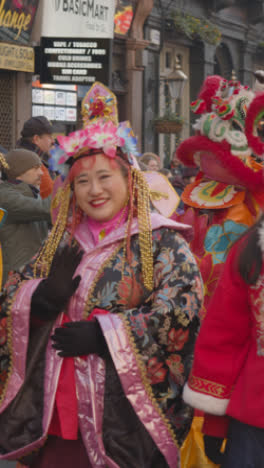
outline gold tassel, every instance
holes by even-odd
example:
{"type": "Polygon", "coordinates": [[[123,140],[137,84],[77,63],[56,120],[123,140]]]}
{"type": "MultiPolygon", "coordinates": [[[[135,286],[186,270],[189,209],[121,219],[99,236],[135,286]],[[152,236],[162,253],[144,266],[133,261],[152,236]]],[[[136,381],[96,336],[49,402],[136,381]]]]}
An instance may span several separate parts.
{"type": "Polygon", "coordinates": [[[132,168],[133,181],[136,188],[137,210],[137,214],[139,230],[139,242],[142,270],[143,280],[145,287],[149,290],[153,290],[153,258],[152,235],[150,204],[150,189],[142,172],[134,168],[132,168]]]}
{"type": "Polygon", "coordinates": [[[9,167],[8,163],[7,163],[5,158],[3,154],[3,153],[0,152],[0,164],[4,169],[8,170],[9,168],[9,167]]]}
{"type": "Polygon", "coordinates": [[[57,217],[53,227],[35,263],[34,268],[34,277],[45,277],[48,275],[53,258],[64,233],[66,228],[69,211],[70,202],[71,196],[71,188],[69,182],[62,191],[60,191],[56,196],[56,202],[60,205],[57,217]]]}

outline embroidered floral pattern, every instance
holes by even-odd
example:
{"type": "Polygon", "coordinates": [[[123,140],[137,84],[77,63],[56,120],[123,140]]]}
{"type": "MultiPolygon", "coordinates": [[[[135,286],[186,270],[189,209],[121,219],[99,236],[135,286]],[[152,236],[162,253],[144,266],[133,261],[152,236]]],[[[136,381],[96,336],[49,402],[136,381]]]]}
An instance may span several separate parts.
{"type": "Polygon", "coordinates": [[[182,362],[181,357],[180,355],[172,354],[166,361],[167,364],[170,370],[173,380],[178,384],[183,385],[184,381],[184,366],[182,362]]]}
{"type": "Polygon", "coordinates": [[[177,351],[181,350],[188,339],[189,335],[189,330],[183,330],[183,328],[178,329],[177,332],[173,327],[168,334],[168,341],[167,350],[171,352],[177,350],[177,351]]]}
{"type": "Polygon", "coordinates": [[[163,366],[162,362],[158,362],[157,357],[152,357],[148,362],[147,368],[149,380],[150,380],[151,384],[157,384],[164,381],[167,371],[163,366]]]}
{"type": "MultiPolygon", "coordinates": [[[[179,444],[181,444],[187,433],[191,422],[192,410],[183,401],[181,397],[183,383],[187,378],[191,368],[194,344],[199,324],[198,313],[201,306],[202,294],[201,280],[197,265],[186,243],[181,236],[173,230],[164,228],[153,231],[153,249],[155,286],[151,294],[143,286],[141,270],[139,261],[140,255],[137,235],[131,237],[131,246],[132,258],[130,264],[125,264],[124,273],[124,281],[121,281],[123,256],[123,246],[107,265],[102,272],[89,299],[90,309],[88,313],[97,307],[105,309],[125,317],[131,331],[138,355],[145,368],[147,377],[151,386],[153,395],[172,427],[179,444]]],[[[10,359],[7,344],[0,345],[0,393],[5,381],[7,373],[10,368],[10,359]]],[[[8,289],[9,298],[12,297],[17,288],[19,280],[33,277],[33,264],[25,266],[22,273],[10,278],[8,289]]],[[[4,331],[7,306],[4,304],[0,322],[4,331]]]]}
{"type": "Polygon", "coordinates": [[[227,220],[221,225],[214,225],[209,228],[206,235],[204,243],[206,251],[212,254],[213,260],[213,264],[222,263],[225,261],[228,250],[232,244],[236,241],[247,228],[247,225],[237,223],[231,220],[227,220]]]}
{"type": "Polygon", "coordinates": [[[130,265],[126,265],[124,279],[121,283],[122,267],[122,255],[118,254],[112,262],[106,269],[103,276],[99,279],[93,294],[93,303],[95,307],[102,307],[102,291],[106,284],[114,285],[110,296],[104,296],[103,307],[125,316],[130,324],[131,330],[139,355],[143,358],[146,368],[146,372],[155,397],[166,416],[173,426],[177,440],[181,443],[188,431],[191,418],[192,411],[179,397],[175,405],[175,398],[180,396],[183,384],[191,369],[193,348],[199,322],[197,318],[202,301],[202,290],[200,277],[196,263],[186,243],[181,236],[174,231],[162,229],[153,232],[154,275],[155,281],[154,291],[150,294],[143,286],[139,262],[139,249],[137,236],[133,237],[131,242],[132,258],[130,265]]]}

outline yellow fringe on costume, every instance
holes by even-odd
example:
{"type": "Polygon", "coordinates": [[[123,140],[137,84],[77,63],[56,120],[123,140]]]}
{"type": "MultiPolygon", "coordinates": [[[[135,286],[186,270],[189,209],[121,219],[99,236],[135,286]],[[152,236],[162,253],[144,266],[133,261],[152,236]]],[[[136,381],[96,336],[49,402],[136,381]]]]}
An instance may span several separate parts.
{"type": "Polygon", "coordinates": [[[194,417],[193,420],[192,425],[188,434],[181,449],[181,468],[220,468],[220,465],[217,465],[208,459],[204,452],[204,446],[202,430],[203,422],[203,416],[199,417],[194,417]]]}

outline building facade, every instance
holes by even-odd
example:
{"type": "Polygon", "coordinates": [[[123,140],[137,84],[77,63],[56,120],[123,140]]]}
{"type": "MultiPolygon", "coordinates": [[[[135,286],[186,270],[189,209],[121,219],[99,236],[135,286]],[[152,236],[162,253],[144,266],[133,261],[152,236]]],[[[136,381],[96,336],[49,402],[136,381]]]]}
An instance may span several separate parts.
{"type": "MultiPolygon", "coordinates": [[[[162,114],[166,97],[164,86],[164,78],[172,69],[176,55],[188,79],[178,109],[185,122],[180,136],[185,139],[191,131],[192,117],[190,110],[190,103],[195,99],[203,81],[208,74],[219,74],[230,80],[234,74],[244,85],[252,85],[253,81],[252,71],[259,69],[264,69],[264,44],[263,39],[264,13],[264,1],[255,0],[154,0],[153,8],[145,23],[144,32],[144,38],[150,42],[145,51],[145,66],[143,82],[143,98],[144,118],[142,122],[142,151],[153,151],[159,153],[165,164],[169,164],[178,142],[178,137],[174,135],[164,135],[155,133],[153,126],[153,120],[157,114],[162,114]]],[[[175,103],[171,102],[172,108],[175,103]]]]}
{"type": "Polygon", "coordinates": [[[14,146],[20,128],[25,118],[29,117],[31,110],[31,77],[34,70],[34,50],[30,41],[30,37],[38,5],[38,0],[33,0],[30,2],[16,2],[12,0],[2,0],[0,6],[0,145],[7,149],[9,149],[14,146]]]}
{"type": "MultiPolygon", "coordinates": [[[[242,83],[252,85],[252,71],[258,68],[264,68],[263,14],[264,0],[116,0],[115,33],[111,48],[110,73],[109,85],[118,98],[120,120],[130,120],[139,141],[140,152],[152,151],[160,154],[165,164],[169,164],[179,140],[190,135],[193,116],[190,112],[190,102],[194,100],[205,77],[210,74],[217,73],[230,79],[233,71],[242,83]],[[153,123],[156,116],[164,113],[168,106],[179,113],[185,121],[180,135],[156,133],[153,123]],[[170,99],[165,77],[173,70],[176,56],[188,78],[181,99],[176,102],[170,99]]],[[[24,121],[32,115],[32,78],[35,71],[21,70],[22,60],[18,67],[11,62],[12,54],[21,54],[28,58],[27,67],[32,67],[33,46],[38,46],[40,42],[39,11],[45,7],[45,0],[32,0],[29,12],[22,6],[20,13],[12,0],[4,0],[0,6],[0,144],[8,149],[14,145],[24,121]],[[30,24],[24,23],[25,28],[20,31],[9,28],[5,16],[9,11],[11,16],[15,11],[23,15],[24,22],[30,14],[30,24]],[[16,50],[9,46],[17,46],[16,50]]],[[[78,86],[79,102],[88,88],[78,86]]],[[[75,126],[81,126],[81,117],[75,126]]]]}

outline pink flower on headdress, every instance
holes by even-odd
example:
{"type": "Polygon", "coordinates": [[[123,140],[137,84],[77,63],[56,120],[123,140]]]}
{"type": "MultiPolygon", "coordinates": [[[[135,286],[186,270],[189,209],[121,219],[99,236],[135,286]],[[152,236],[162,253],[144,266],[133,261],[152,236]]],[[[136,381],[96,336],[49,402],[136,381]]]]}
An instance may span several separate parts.
{"type": "Polygon", "coordinates": [[[96,99],[96,100],[90,103],[90,105],[89,112],[91,117],[97,116],[101,114],[102,116],[104,109],[105,111],[105,104],[102,100],[98,99],[96,99]]]}
{"type": "Polygon", "coordinates": [[[115,158],[116,154],[116,150],[117,146],[122,147],[125,142],[123,138],[118,136],[117,132],[118,128],[110,121],[104,123],[99,123],[93,124],[88,127],[88,132],[87,145],[91,148],[97,149],[101,148],[104,153],[111,158],[115,158]]]}
{"type": "Polygon", "coordinates": [[[59,135],[57,138],[59,142],[61,148],[66,152],[68,156],[72,156],[78,152],[81,149],[86,146],[87,146],[87,141],[88,135],[86,130],[79,130],[72,133],[67,136],[63,136],[59,135]]]}

